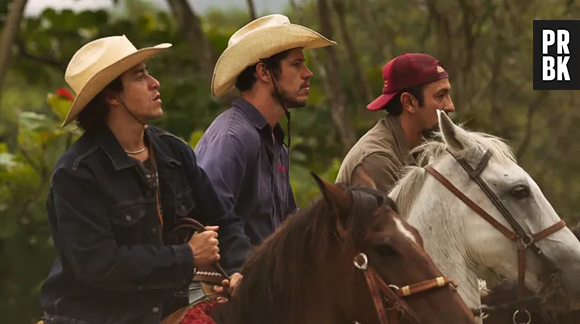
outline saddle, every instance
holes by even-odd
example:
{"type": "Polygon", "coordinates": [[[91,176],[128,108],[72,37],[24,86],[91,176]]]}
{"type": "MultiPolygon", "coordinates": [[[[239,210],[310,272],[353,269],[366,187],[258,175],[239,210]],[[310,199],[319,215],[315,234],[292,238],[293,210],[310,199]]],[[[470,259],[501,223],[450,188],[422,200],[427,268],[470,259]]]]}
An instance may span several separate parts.
{"type": "MultiPolygon", "coordinates": [[[[208,302],[215,303],[218,296],[212,288],[216,285],[221,286],[222,280],[231,279],[218,262],[212,265],[203,267],[197,267],[196,272],[191,283],[199,283],[206,298],[200,299],[191,304],[180,309],[163,319],[162,324],[179,324],[186,316],[190,310],[201,303],[208,302]]],[[[166,237],[166,243],[171,245],[176,244],[186,244],[196,232],[201,232],[205,231],[205,227],[196,220],[189,218],[180,218],[175,226],[166,237]]]]}

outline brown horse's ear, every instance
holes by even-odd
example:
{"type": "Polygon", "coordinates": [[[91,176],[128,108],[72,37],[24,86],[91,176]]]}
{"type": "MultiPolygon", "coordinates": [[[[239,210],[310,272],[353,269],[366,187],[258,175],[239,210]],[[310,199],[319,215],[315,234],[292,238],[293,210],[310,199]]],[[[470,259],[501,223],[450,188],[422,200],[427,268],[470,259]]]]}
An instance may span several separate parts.
{"type": "Polygon", "coordinates": [[[354,186],[360,186],[367,187],[377,190],[376,185],[362,164],[361,164],[354,168],[354,170],[351,179],[351,185],[354,186]]]}
{"type": "Polygon", "coordinates": [[[344,190],[338,186],[330,183],[322,179],[314,173],[311,172],[312,177],[314,178],[327,204],[336,211],[338,216],[337,221],[337,229],[340,237],[343,238],[347,235],[346,223],[352,204],[351,196],[344,190]]]}

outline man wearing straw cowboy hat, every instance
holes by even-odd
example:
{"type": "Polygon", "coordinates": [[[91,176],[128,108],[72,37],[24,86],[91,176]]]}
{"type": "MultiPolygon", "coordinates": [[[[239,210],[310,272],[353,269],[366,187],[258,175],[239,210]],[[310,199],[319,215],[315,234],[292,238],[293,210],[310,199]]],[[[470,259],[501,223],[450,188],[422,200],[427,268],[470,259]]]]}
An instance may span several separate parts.
{"type": "Polygon", "coordinates": [[[306,66],[303,51],[337,44],[312,30],[292,23],[280,13],[259,18],[249,23],[232,35],[225,50],[219,58],[215,67],[211,87],[212,94],[216,97],[222,96],[235,87],[242,95],[234,101],[232,107],[215,119],[196,146],[196,153],[200,165],[207,173],[219,194],[226,199],[244,221],[246,235],[254,246],[259,244],[281,224],[296,208],[288,173],[290,136],[288,131],[288,146],[283,145],[285,135],[278,121],[286,114],[289,130],[290,109],[306,106],[309,92],[309,80],[313,74],[306,66]]]}
{"type": "MultiPolygon", "coordinates": [[[[148,73],[145,62],[172,44],[163,44],[137,50],[124,35],[98,39],[85,45],[73,56],[66,70],[65,79],[77,95],[62,126],[75,121],[85,132],[57,162],[51,178],[47,204],[49,223],[57,255],[57,259],[42,287],[40,295],[45,324],[76,323],[160,323],[163,317],[188,303],[187,295],[178,295],[181,289],[187,289],[197,268],[214,264],[223,254],[222,263],[230,273],[239,269],[244,260],[240,257],[248,253],[250,245],[243,233],[243,223],[218,197],[204,171],[197,165],[193,150],[181,140],[161,129],[146,126],[147,121],[162,116],[159,82],[148,73]],[[164,244],[167,235],[180,219],[194,218],[210,226],[182,244],[164,244]],[[218,229],[221,243],[218,249],[218,229]]],[[[233,275],[231,285],[235,286],[233,275]]]]}

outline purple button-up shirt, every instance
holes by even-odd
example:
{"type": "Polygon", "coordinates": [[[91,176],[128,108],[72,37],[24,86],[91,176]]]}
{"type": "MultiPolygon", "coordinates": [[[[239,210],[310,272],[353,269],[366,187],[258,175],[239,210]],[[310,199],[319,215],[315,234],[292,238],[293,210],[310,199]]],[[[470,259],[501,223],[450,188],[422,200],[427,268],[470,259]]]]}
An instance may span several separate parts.
{"type": "Polygon", "coordinates": [[[279,123],[273,128],[253,105],[241,97],[233,101],[233,107],[218,116],[206,131],[196,147],[195,152],[200,166],[206,171],[218,194],[226,203],[234,205],[235,213],[244,220],[245,233],[253,246],[258,245],[269,235],[297,208],[289,179],[289,157],[287,147],[283,144],[284,133],[279,123]]]}

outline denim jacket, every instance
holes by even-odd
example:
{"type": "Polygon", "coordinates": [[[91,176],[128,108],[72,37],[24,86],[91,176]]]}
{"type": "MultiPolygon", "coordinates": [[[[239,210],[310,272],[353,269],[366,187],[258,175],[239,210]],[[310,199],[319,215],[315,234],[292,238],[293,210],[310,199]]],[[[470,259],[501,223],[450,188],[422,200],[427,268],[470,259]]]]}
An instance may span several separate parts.
{"type": "Polygon", "coordinates": [[[164,225],[160,224],[155,195],[137,161],[126,154],[112,132],[108,129],[94,133],[85,133],[58,161],[51,178],[47,204],[49,223],[57,255],[57,259],[42,287],[40,297],[47,324],[159,323],[164,317],[187,303],[187,297],[178,297],[178,291],[187,287],[192,280],[194,269],[193,254],[188,244],[170,245],[164,244],[164,238],[180,218],[187,217],[194,218],[203,224],[219,226],[220,264],[230,273],[239,271],[250,250],[250,242],[244,234],[243,221],[232,212],[233,206],[218,197],[206,174],[197,164],[194,152],[186,143],[169,133],[151,126],[144,133],[152,145],[159,175],[160,196],[164,225]]]}

